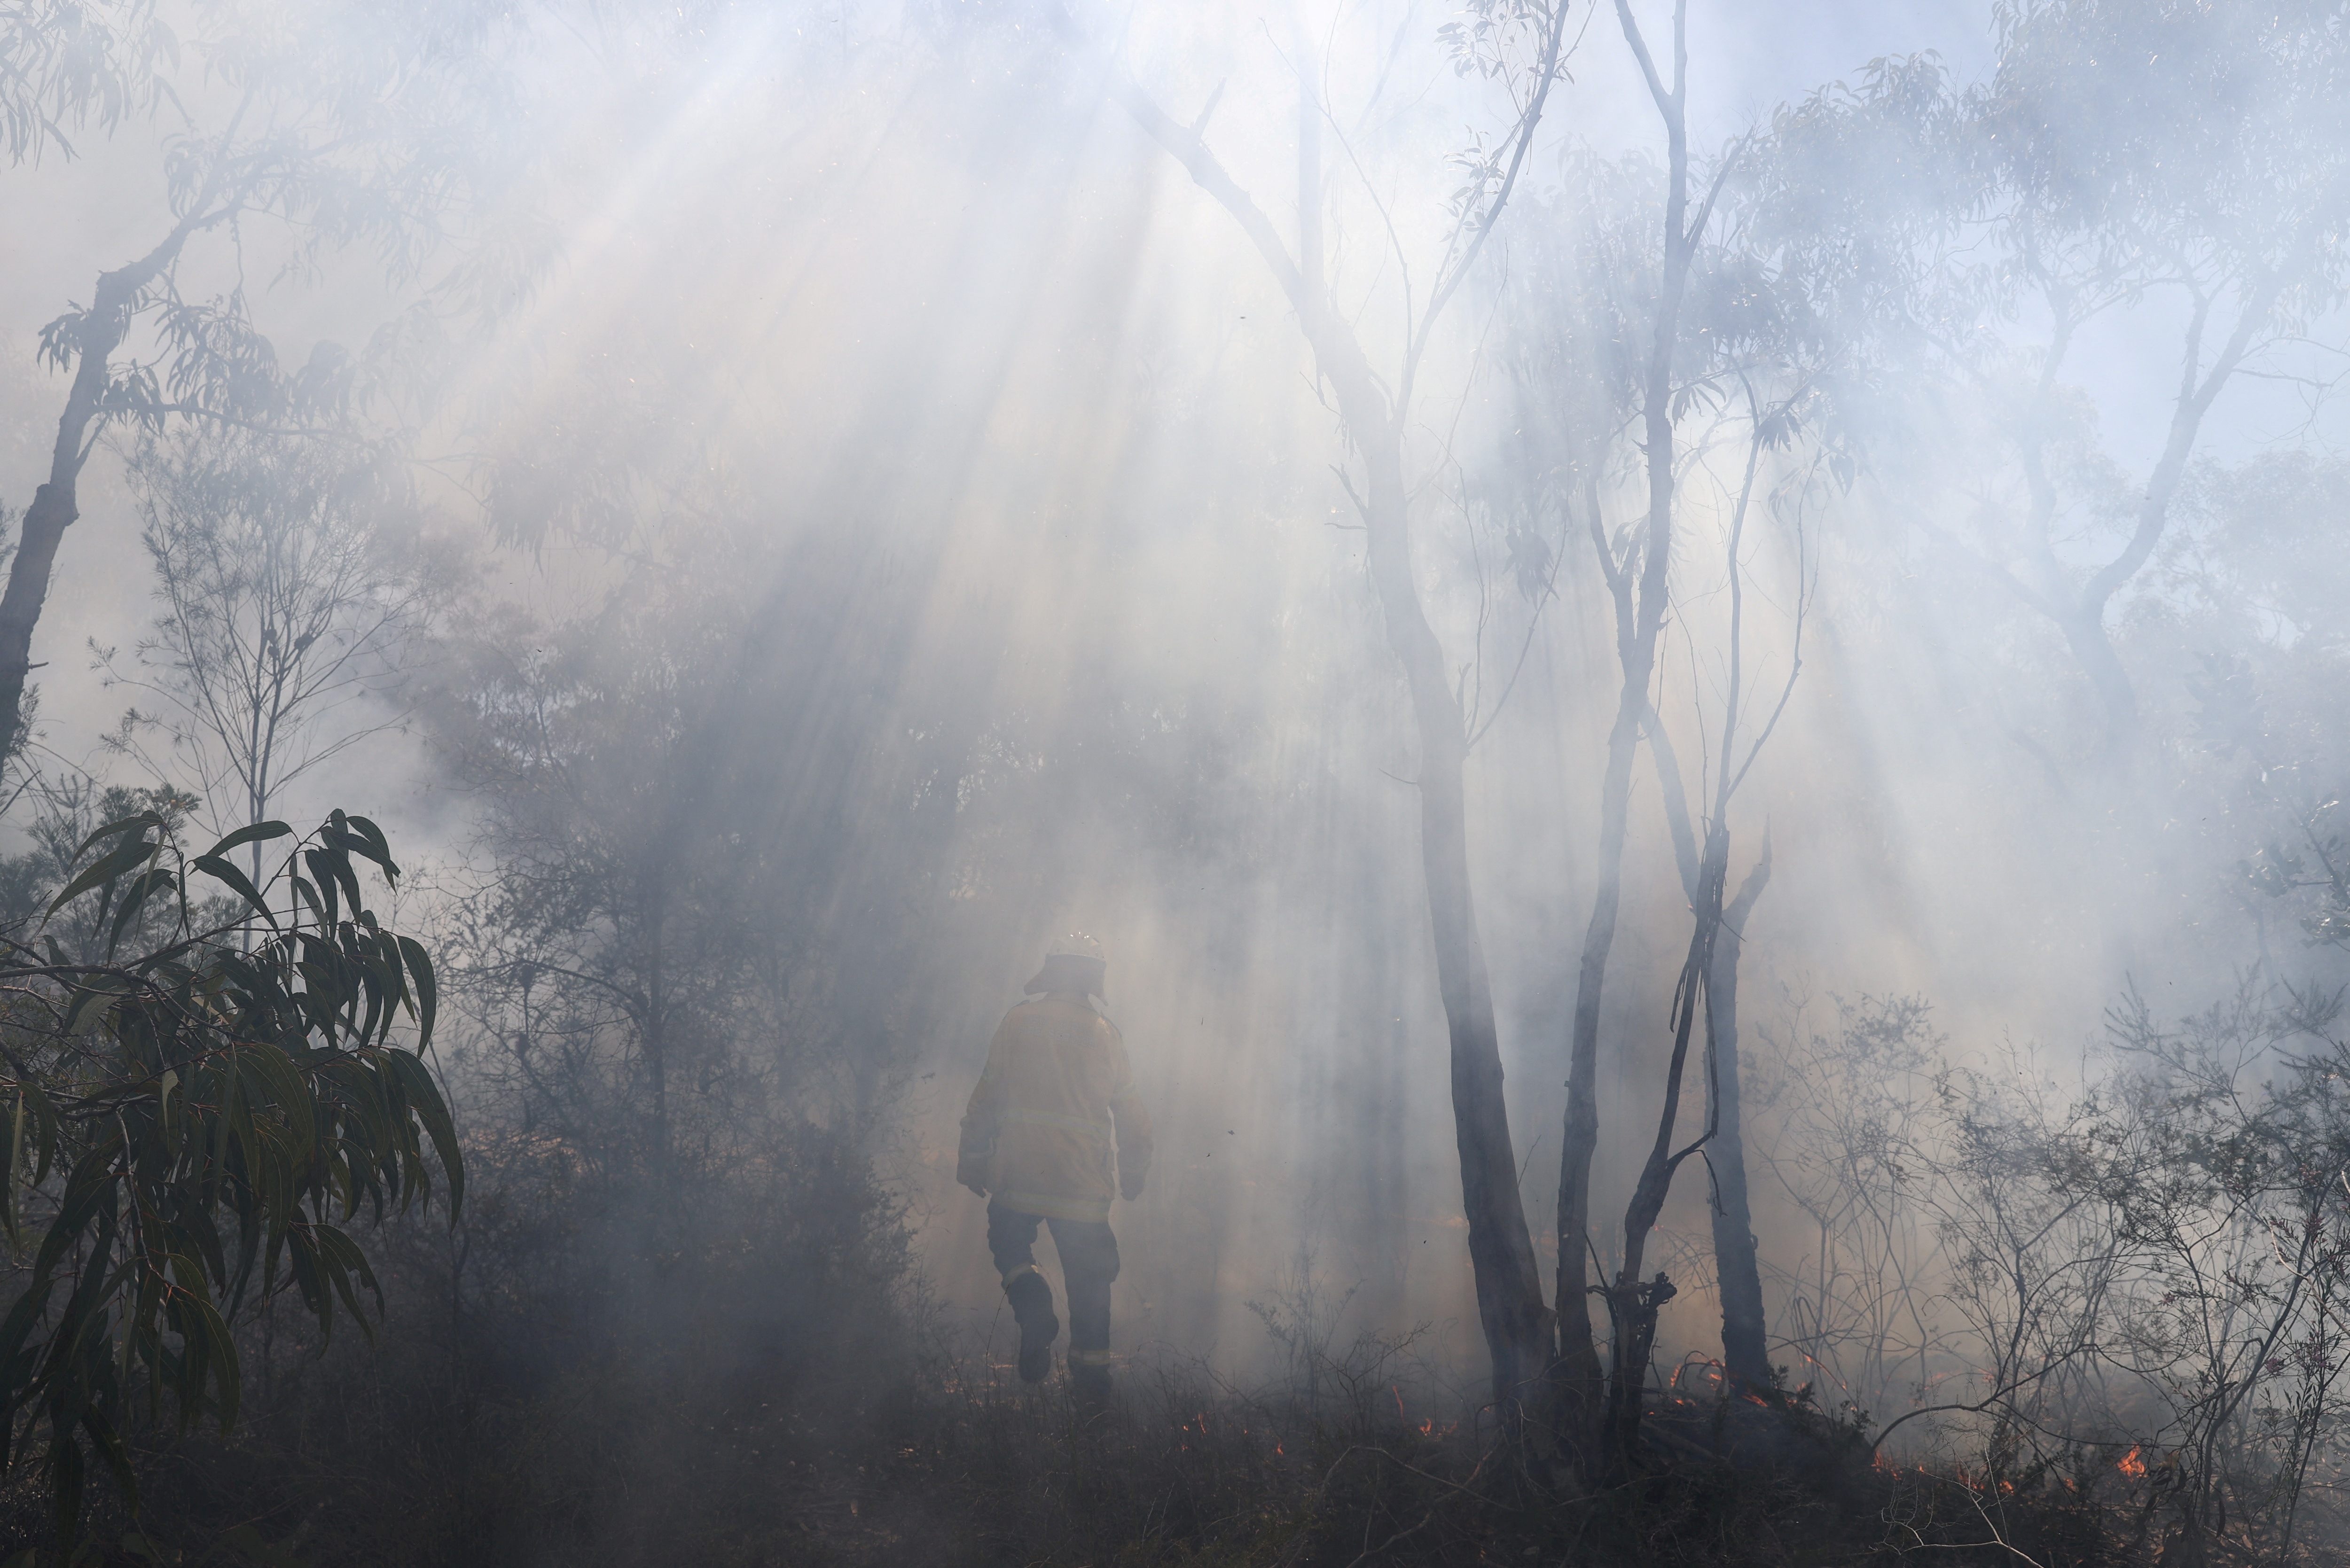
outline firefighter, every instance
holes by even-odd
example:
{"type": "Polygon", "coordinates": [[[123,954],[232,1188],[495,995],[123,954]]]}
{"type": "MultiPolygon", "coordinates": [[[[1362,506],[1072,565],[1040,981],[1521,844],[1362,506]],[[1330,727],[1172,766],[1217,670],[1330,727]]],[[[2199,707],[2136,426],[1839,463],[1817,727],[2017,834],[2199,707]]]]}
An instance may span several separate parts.
{"type": "Polygon", "coordinates": [[[1059,1327],[1052,1290],[1035,1262],[1033,1247],[1040,1224],[1050,1225],[1067,1293],[1070,1320],[1068,1367],[1080,1405],[1097,1411],[1108,1397],[1110,1288],[1119,1271],[1118,1247],[1107,1219],[1114,1191],[1130,1202],[1140,1194],[1152,1152],[1150,1123],[1138,1095],[1119,1032],[1096,1006],[1104,992],[1106,964],[1098,941],[1074,933],[1056,941],[1024,992],[1035,999],[1013,1007],[999,1026],[962,1126],[957,1177],[962,1184],[986,1199],[989,1247],[1020,1331],[1019,1374],[1032,1384],[1048,1376],[1059,1327]]]}

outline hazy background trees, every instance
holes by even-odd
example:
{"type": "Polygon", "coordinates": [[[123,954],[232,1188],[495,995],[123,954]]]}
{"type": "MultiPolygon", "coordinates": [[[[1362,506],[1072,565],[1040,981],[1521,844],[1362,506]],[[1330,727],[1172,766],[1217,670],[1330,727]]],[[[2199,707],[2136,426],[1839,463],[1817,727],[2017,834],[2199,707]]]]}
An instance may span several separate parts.
{"type": "Polygon", "coordinates": [[[154,623],[130,650],[91,649],[111,683],[145,695],[151,712],[131,709],[109,743],[154,774],[191,787],[216,832],[273,817],[286,793],[346,751],[402,721],[411,706],[402,682],[431,652],[436,618],[461,585],[462,563],[424,535],[411,509],[346,447],[239,431],[199,433],[183,429],[167,441],[143,438],[127,463],[158,602],[154,623]]]}
{"type": "Polygon", "coordinates": [[[316,431],[384,403],[397,421],[418,344],[445,315],[506,305],[519,281],[511,234],[529,225],[520,187],[504,187],[494,116],[508,99],[494,62],[504,14],[496,5],[428,5],[392,11],[320,5],[199,5],[171,15],[146,0],[28,8],[9,19],[8,151],[16,164],[72,161],[84,127],[107,134],[158,118],[161,196],[130,184],[113,198],[145,226],[129,258],[99,272],[87,303],[71,303],[38,333],[44,363],[71,377],[47,472],[23,518],[0,612],[0,734],[14,736],[32,647],[65,529],[77,519],[78,478],[108,429],[135,424],[154,431],[184,418],[214,427],[316,431]],[[279,284],[317,278],[332,257],[364,252],[395,287],[437,265],[442,273],[407,311],[368,332],[362,353],[320,338],[299,369],[289,369],[255,320],[247,267],[279,284]],[[189,261],[191,244],[224,245],[210,265],[189,261]]]}
{"type": "MultiPolygon", "coordinates": [[[[937,1398],[983,1388],[1000,1297],[945,1155],[984,1033],[1056,931],[1092,930],[1167,1149],[1147,1197],[1122,1211],[1118,1342],[1140,1368],[1196,1354],[1227,1377],[1305,1367],[1316,1419],[1384,1386],[1379,1442],[1612,1361],[1618,1471],[1667,1389],[1749,1392],[1896,1458],[1962,1467],[1981,1502],[2096,1484],[2144,1509],[2150,1549],[2224,1536],[2279,1555],[2309,1523],[2337,1394],[2340,943],[2350,920],[2334,434],[2341,16],[2316,5],[2245,16],[2148,1],[2002,8],[1939,61],[1905,36],[1784,81],[1742,77],[1733,18],[1653,5],[1201,17],[1189,12],[395,9],[315,73],[255,74],[285,159],[242,202],[149,207],[224,252],[166,261],[58,369],[101,379],[72,457],[122,490],[104,578],[59,574],[41,635],[91,638],[149,719],[104,751],[122,700],[60,668],[8,814],[7,913],[34,917],[109,815],[220,824],[364,805],[414,846],[396,918],[430,940],[442,981],[438,1068],[464,1137],[472,1197],[456,1227],[387,1222],[383,1347],[323,1346],[286,1314],[240,1328],[257,1395],[238,1443],[154,1442],[191,1531],[300,1517],[329,1560],[537,1553],[624,1563],[817,1517],[822,1486],[771,1483],[778,1463],[831,1476],[848,1426],[932,1456],[937,1398]],[[322,1513],[321,1431],[407,1487],[322,1513]],[[485,193],[527,167],[529,208],[485,193]]],[[[108,213],[151,152],[205,181],[264,175],[234,107],[249,25],[314,41],[328,10],[108,11],[127,73],[151,25],[218,64],[188,109],[212,132],[150,148],[149,98],[78,98],[114,160],[21,168],[108,213]]],[[[52,929],[77,951],[100,934],[76,906],[52,929]]]]}

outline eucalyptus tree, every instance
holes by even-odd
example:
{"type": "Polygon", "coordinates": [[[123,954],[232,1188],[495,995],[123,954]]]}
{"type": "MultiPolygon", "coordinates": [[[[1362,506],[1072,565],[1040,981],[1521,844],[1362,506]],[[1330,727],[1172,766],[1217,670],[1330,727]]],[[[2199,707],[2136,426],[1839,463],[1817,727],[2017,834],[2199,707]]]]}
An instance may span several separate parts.
{"type": "MultiPolygon", "coordinates": [[[[1598,1142],[1597,1064],[1603,987],[1618,918],[1631,774],[1650,697],[1657,647],[1666,614],[1674,531],[1675,438],[1675,361],[1681,349],[1680,314],[1699,246],[1720,189],[1719,180],[1690,213],[1690,158],[1687,132],[1687,5],[1677,2],[1672,16],[1667,82],[1628,5],[1617,0],[1617,17],[1663,121],[1667,148],[1658,279],[1647,325],[1644,368],[1634,372],[1648,497],[1637,569],[1602,535],[1601,559],[1618,605],[1620,687],[1602,776],[1597,877],[1593,911],[1582,945],[1570,1043],[1557,1216],[1557,1366],[1577,1405],[1594,1407],[1601,1378],[1591,1323],[1586,1263],[1594,1250],[1590,1207],[1593,1160],[1598,1142]]],[[[1653,1320],[1663,1280],[1649,1284],[1620,1280],[1607,1298],[1612,1316],[1653,1320]]]]}
{"type": "Polygon", "coordinates": [[[1742,882],[1731,881],[1731,809],[1794,691],[1820,510],[1853,473],[1837,343],[1821,331],[1805,295],[1754,242],[1747,138],[1706,159],[1688,143],[1687,10],[1675,6],[1657,53],[1632,6],[1613,17],[1657,112],[1664,155],[1576,153],[1564,162],[1565,183],[1513,259],[1499,327],[1519,419],[1551,455],[1543,504],[1586,533],[1613,621],[1612,711],[1600,781],[1595,888],[1577,962],[1556,1218],[1557,1376],[1566,1428],[1605,1464],[1628,1455],[1659,1310],[1679,1289],[1663,1274],[1642,1278],[1643,1261],[1678,1170],[1702,1157],[1713,1179],[1716,1272],[1722,1297],[1724,1365],[1747,1387],[1770,1387],[1760,1269],[1744,1181],[1736,998],[1742,931],[1771,876],[1767,845],[1742,882]],[[1610,972],[1627,882],[1648,874],[1631,853],[1630,806],[1642,747],[1648,751],[1669,831],[1669,871],[1694,918],[1661,1044],[1631,1028],[1608,1040],[1610,972]],[[1660,1090],[1653,1139],[1644,1138],[1613,1279],[1589,1277],[1613,1230],[1591,1210],[1603,1168],[1598,1085],[1604,1047],[1660,1090]],[[1718,680],[1679,691],[1665,670],[1674,640],[1718,680]],[[1794,612],[1772,639],[1753,613],[1768,601],[1794,612]],[[1702,1129],[1682,1129],[1687,1088],[1702,1090],[1702,1129]],[[1593,1317],[1593,1297],[1606,1313],[1607,1363],[1593,1317]],[[1695,743],[1699,765],[1685,771],[1678,748],[1695,743]],[[1610,521],[1628,489],[1630,519],[1610,521]],[[1694,711],[1696,730],[1663,716],[1694,711]]]}
{"type": "MultiPolygon", "coordinates": [[[[143,254],[97,272],[88,301],[73,303],[41,331],[42,356],[70,379],[44,480],[26,510],[0,608],[0,736],[16,732],[36,628],[65,530],[78,515],[78,482],[99,438],[126,421],[153,431],[180,418],[280,431],[330,430],[391,387],[391,368],[414,343],[421,318],[387,329],[359,356],[323,342],[301,369],[289,370],[254,322],[244,269],[266,260],[280,281],[314,277],[344,251],[366,252],[390,283],[403,286],[491,226],[504,192],[496,119],[509,100],[489,47],[508,19],[503,0],[432,0],[390,7],[334,0],[218,0],[192,8],[191,35],[179,37],[151,0],[13,6],[0,25],[0,136],[16,162],[75,157],[74,135],[159,119],[164,197],[152,210],[123,213],[120,227],[151,235],[143,254]],[[212,296],[184,294],[182,282],[213,275],[237,280],[212,296]]],[[[438,286],[438,304],[482,304],[508,288],[513,247],[475,247],[438,286]]]]}
{"type": "Polygon", "coordinates": [[[730,681],[742,621],[680,579],[651,571],[625,585],[598,610],[555,627],[503,617],[479,629],[463,682],[443,704],[442,732],[455,774],[484,802],[481,877],[458,907],[454,974],[492,1051],[490,1083],[509,1092],[515,1120],[556,1133],[607,1165],[660,1167],[670,1158],[681,1096],[710,1091],[731,1065],[723,1022],[743,1001],[758,940],[772,926],[742,902],[759,882],[750,850],[756,828],[715,808],[723,776],[743,759],[724,719],[744,705],[730,681]]]}
{"type": "Polygon", "coordinates": [[[350,1222],[361,1211],[407,1211],[443,1190],[452,1215],[463,1196],[463,1164],[450,1112],[427,1065],[438,999],[434,968],[424,947],[380,923],[368,903],[400,875],[383,835],[370,821],[337,811],[308,836],[275,821],[251,825],[199,851],[181,839],[172,811],[149,808],[99,826],[74,847],[75,874],[47,907],[49,918],[88,903],[93,950],[76,957],[41,931],[0,942],[7,1003],[0,1012],[0,1097],[9,1127],[0,1157],[0,1234],[21,1264],[0,1330],[0,1470],[26,1464],[48,1499],[69,1561],[92,1458],[111,1473],[137,1514],[131,1438],[168,1405],[182,1431],[207,1418],[234,1427],[244,1386],[232,1328],[241,1311],[286,1294],[328,1336],[339,1308],[366,1326],[362,1294],[382,1294],[350,1222]],[[274,845],[276,874],[256,883],[230,858],[246,844],[274,845]]]}
{"type": "Polygon", "coordinates": [[[24,825],[26,848],[0,860],[0,927],[16,940],[28,940],[36,929],[43,943],[55,940],[66,954],[78,961],[96,961],[112,940],[145,940],[161,929],[166,912],[158,906],[141,913],[119,939],[109,939],[110,915],[94,900],[81,899],[55,913],[45,913],[50,902],[83,868],[89,836],[103,825],[151,812],[173,833],[184,833],[197,801],[173,787],[105,784],[88,772],[36,774],[26,787],[33,808],[24,825]]]}
{"type": "MultiPolygon", "coordinates": [[[[841,695],[860,686],[870,626],[825,613],[852,597],[835,571],[813,567],[779,587],[780,548],[747,517],[664,516],[640,531],[665,545],[587,605],[545,618],[504,606],[458,629],[428,713],[451,774],[477,805],[473,840],[450,881],[449,990],[475,1025],[463,1040],[483,1116],[562,1144],[636,1198],[666,1205],[711,1171],[764,1159],[817,1123],[854,1143],[889,1114],[899,1058],[886,1012],[912,990],[903,934],[893,928],[925,882],[904,847],[941,808],[935,792],[899,785],[866,710],[841,695]],[[841,744],[838,722],[862,744],[841,744]]],[[[859,603],[872,621],[905,607],[859,603]]]]}
{"type": "Polygon", "coordinates": [[[182,758],[215,819],[269,820],[287,789],[352,746],[401,722],[400,690],[435,615],[455,589],[455,565],[421,537],[414,511],[370,464],[353,462],[343,446],[236,430],[183,430],[170,439],[142,439],[129,465],[160,612],[126,661],[112,648],[94,650],[109,680],[148,692],[162,705],[158,714],[130,713],[117,741],[168,778],[182,758]],[[140,740],[142,718],[167,733],[174,758],[148,757],[140,740]]]}
{"type": "MultiPolygon", "coordinates": [[[[1497,1402],[1511,1409],[1550,1362],[1553,1331],[1523,1210],[1504,1099],[1497,1026],[1469,869],[1464,769],[1471,736],[1461,692],[1422,600],[1411,552],[1413,480],[1407,449],[1422,370],[1436,329],[1477,265],[1517,189],[1569,43],[1570,0],[1473,0],[1465,20],[1442,31],[1458,71],[1491,82],[1503,96],[1508,116],[1500,135],[1455,157],[1464,174],[1424,296],[1406,289],[1404,337],[1383,376],[1340,288],[1325,234],[1333,193],[1325,134],[1343,139],[1305,37],[1294,40],[1297,148],[1296,234],[1286,239],[1211,148],[1205,135],[1215,99],[1188,125],[1173,118],[1121,66],[1103,61],[1115,94],[1134,119],[1236,223],[1287,300],[1336,404],[1336,420],[1362,483],[1342,472],[1365,532],[1369,576],[1381,608],[1387,639],[1409,693],[1417,737],[1421,865],[1440,997],[1449,1029],[1452,1106],[1471,1262],[1497,1402]]],[[[1409,280],[1414,260],[1397,239],[1388,260],[1409,280]]],[[[1064,31],[1082,44],[1084,36],[1063,12],[1064,31]]]]}
{"type": "Polygon", "coordinates": [[[2013,493],[1994,486],[1941,536],[1961,560],[2060,632],[2103,717],[2090,752],[2103,767],[2124,763],[2141,728],[2137,689],[2113,641],[2110,610],[2156,556],[2214,406],[2248,378],[2295,379],[2315,396],[2330,389],[2324,360],[2303,351],[2342,300],[2350,258],[2350,13],[2333,0],[2251,7],[2164,0],[2016,0],[1997,8],[1997,63],[1987,81],[1963,88],[1931,57],[1888,58],[1779,114],[1762,165],[1775,183],[1786,253],[1849,308],[1845,325],[1913,373],[1922,444],[1986,423],[2013,493]],[[2144,472],[2127,473],[2102,450],[2094,406],[2067,378],[2080,373],[2090,333],[2122,327],[2168,348],[2168,415],[2144,472]]]}

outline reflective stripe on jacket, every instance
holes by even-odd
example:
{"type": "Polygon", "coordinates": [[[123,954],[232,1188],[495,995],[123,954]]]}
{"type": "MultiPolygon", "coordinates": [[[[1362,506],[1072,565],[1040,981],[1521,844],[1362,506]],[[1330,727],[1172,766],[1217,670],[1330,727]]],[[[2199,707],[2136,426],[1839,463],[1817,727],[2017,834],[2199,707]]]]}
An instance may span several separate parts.
{"type": "Polygon", "coordinates": [[[962,1127],[957,1179],[983,1188],[1007,1209],[1076,1220],[1105,1220],[1122,1170],[1128,1189],[1139,1189],[1151,1158],[1151,1127],[1136,1090],[1119,1032],[1088,1004],[1067,995],[1050,995],[1012,1008],[997,1030],[962,1127]]]}

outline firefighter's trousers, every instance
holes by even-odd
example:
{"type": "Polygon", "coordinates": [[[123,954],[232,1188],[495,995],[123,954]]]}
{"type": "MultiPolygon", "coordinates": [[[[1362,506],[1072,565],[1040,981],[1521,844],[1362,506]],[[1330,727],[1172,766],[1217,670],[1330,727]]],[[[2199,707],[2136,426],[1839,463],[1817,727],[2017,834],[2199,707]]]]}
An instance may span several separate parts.
{"type": "Polygon", "coordinates": [[[1107,1221],[1083,1221],[1044,1217],[1014,1210],[992,1200],[987,1210],[989,1247],[1000,1276],[1035,1262],[1033,1249],[1040,1224],[1049,1224],[1064,1275],[1068,1309],[1070,1364],[1073,1368],[1107,1366],[1111,1285],[1118,1275],[1120,1262],[1116,1239],[1107,1221]]]}

